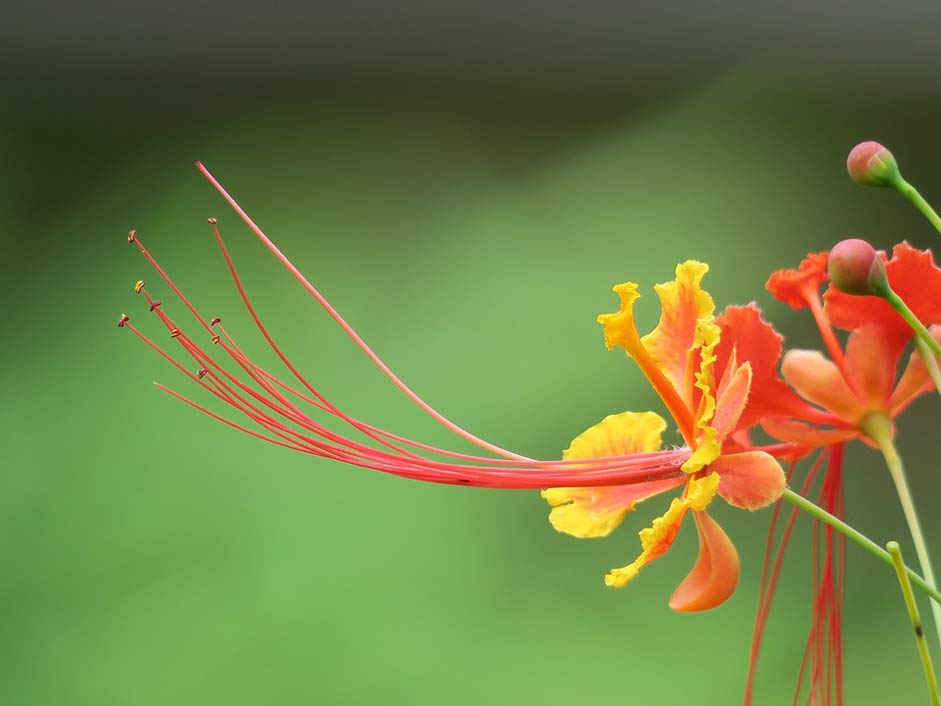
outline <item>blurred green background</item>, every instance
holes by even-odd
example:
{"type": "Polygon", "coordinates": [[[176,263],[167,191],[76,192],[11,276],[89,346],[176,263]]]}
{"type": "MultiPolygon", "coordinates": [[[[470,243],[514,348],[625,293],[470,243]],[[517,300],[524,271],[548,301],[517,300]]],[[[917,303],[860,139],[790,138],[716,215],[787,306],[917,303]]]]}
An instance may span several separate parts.
{"type": "MultiPolygon", "coordinates": [[[[153,389],[152,379],[191,393],[189,382],[113,323],[126,310],[144,330],[169,343],[131,287],[142,276],[172,314],[182,313],[124,236],[133,227],[206,315],[220,315],[240,341],[274,367],[242,311],[204,219],[216,215],[265,321],[298,365],[345,411],[407,435],[464,449],[402,398],[257,243],[191,166],[201,158],[400,375],[439,409],[483,437],[533,456],[555,458],[574,435],[607,414],[657,405],[628,359],[605,350],[594,316],[616,306],[610,285],[630,278],[646,284],[640,320],[652,326],[658,312],[649,285],[670,278],[674,263],[691,256],[711,263],[708,285],[720,305],[758,300],[792,345],[819,346],[806,317],[770,300],[762,287],[769,273],[849,235],[936,247],[937,237],[899,197],[854,186],[845,175],[844,154],[862,138],[886,142],[927,197],[941,200],[937,5],[864,3],[679,5],[414,3],[322,6],[30,4],[12,8],[0,32],[4,99],[0,119],[3,330],[0,499],[0,704],[254,704],[736,704],[741,698],[768,512],[715,511],[742,554],[742,585],[730,603],[705,615],[674,615],[665,600],[694,560],[696,539],[686,527],[676,547],[625,591],[604,588],[603,573],[635,556],[636,534],[664,504],[654,500],[607,540],[578,541],[553,532],[539,494],[424,485],[293,454],[228,430],[153,389]]],[[[924,686],[893,574],[851,547],[846,606],[847,704],[925,703],[924,686]]],[[[809,528],[801,521],[787,562],[759,671],[758,705],[790,704],[810,614],[809,528]]],[[[879,541],[907,536],[887,475],[872,451],[857,444],[848,451],[848,517],[879,541]]],[[[935,454],[937,399],[924,399],[900,423],[899,439],[936,553],[941,539],[935,454]]]]}

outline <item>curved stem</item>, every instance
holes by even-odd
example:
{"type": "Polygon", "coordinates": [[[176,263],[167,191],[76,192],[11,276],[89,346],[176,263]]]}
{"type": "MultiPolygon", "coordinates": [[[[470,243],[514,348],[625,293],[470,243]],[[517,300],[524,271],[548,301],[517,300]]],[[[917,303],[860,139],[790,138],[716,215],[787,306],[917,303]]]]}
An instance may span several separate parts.
{"type": "Polygon", "coordinates": [[[907,182],[903,178],[899,177],[893,185],[896,190],[904,196],[914,205],[939,233],[941,233],[941,219],[931,206],[920,194],[915,187],[907,182]]]}
{"type": "MultiPolygon", "coordinates": [[[[863,420],[860,426],[879,448],[883,455],[888,469],[895,485],[901,506],[907,522],[921,570],[925,580],[934,589],[938,589],[932,564],[918,514],[916,510],[902,462],[892,439],[891,422],[884,414],[872,414],[863,420]]],[[[941,604],[931,603],[931,609],[939,645],[941,645],[941,604]]]]}
{"type": "Polygon", "coordinates": [[[891,541],[886,544],[886,549],[891,556],[899,581],[905,604],[908,611],[916,641],[931,700],[932,706],[941,706],[941,697],[939,697],[938,688],[929,650],[925,639],[918,608],[906,571],[898,542],[891,541]]]}
{"type": "MultiPolygon", "coordinates": [[[[883,548],[854,528],[801,495],[789,488],[785,488],[781,498],[793,504],[822,522],[830,526],[853,542],[878,558],[889,566],[894,566],[891,555],[883,548]]],[[[905,571],[912,583],[932,599],[932,603],[941,606],[941,593],[918,574],[911,569],[906,567],[905,571]]]]}
{"type": "Polygon", "coordinates": [[[924,325],[915,315],[908,306],[893,290],[886,288],[887,291],[881,292],[881,296],[890,304],[909,325],[915,333],[918,340],[937,356],[941,358],[941,346],[924,325]]]}
{"type": "Polygon", "coordinates": [[[914,340],[915,346],[922,358],[925,364],[931,378],[940,395],[941,393],[941,370],[939,367],[937,358],[921,337],[916,336],[914,340]]]}

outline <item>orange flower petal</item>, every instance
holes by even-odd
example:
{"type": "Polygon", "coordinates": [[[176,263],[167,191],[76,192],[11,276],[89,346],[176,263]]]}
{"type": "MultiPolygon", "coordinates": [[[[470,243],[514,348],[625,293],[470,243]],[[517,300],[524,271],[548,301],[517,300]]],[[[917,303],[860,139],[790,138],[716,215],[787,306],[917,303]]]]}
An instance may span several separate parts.
{"type": "Polygon", "coordinates": [[[761,426],[768,434],[781,441],[795,443],[811,447],[817,447],[828,446],[857,436],[861,433],[856,429],[824,429],[793,420],[783,419],[766,419],[761,422],[761,426]]]}
{"type": "Polygon", "coordinates": [[[716,404],[716,410],[713,418],[712,425],[716,430],[718,443],[721,444],[727,436],[733,432],[746,405],[752,381],[752,373],[750,364],[746,362],[736,368],[734,372],[725,379],[720,386],[720,392],[716,404]]]}
{"type": "Polygon", "coordinates": [[[789,305],[796,310],[808,306],[807,293],[816,293],[820,286],[829,279],[827,270],[828,252],[808,254],[800,264],[799,269],[782,269],[772,274],[766,284],[767,290],[778,300],[789,305]]]}
{"type": "Polygon", "coordinates": [[[846,383],[838,367],[818,351],[800,350],[791,350],[785,355],[782,365],[782,373],[784,378],[802,397],[824,408],[843,420],[855,423],[865,414],[866,410],[855,396],[846,383]]]}
{"type": "Polygon", "coordinates": [[[701,286],[701,282],[708,269],[706,264],[690,260],[676,266],[674,281],[656,285],[655,289],[661,302],[662,312],[658,325],[652,332],[642,338],[642,342],[652,359],[681,395],[685,394],[688,380],[693,379],[688,368],[690,362],[689,351],[693,348],[699,319],[711,316],[714,310],[714,303],[711,296],[701,286]]]}
{"type": "Polygon", "coordinates": [[[720,478],[718,494],[732,505],[743,509],[754,510],[764,507],[778,500],[786,485],[785,473],[777,460],[766,452],[753,451],[733,454],[724,454],[710,465],[710,470],[718,473],[720,478]]]}
{"type": "Polygon", "coordinates": [[[699,537],[700,549],[698,559],[690,572],[670,598],[669,604],[674,610],[685,612],[708,610],[721,604],[731,596],[737,586],[739,577],[739,560],[736,549],[722,528],[704,511],[694,511],[694,517],[699,537]]]}
{"type": "Polygon", "coordinates": [[[896,375],[897,355],[878,325],[868,324],[853,331],[849,337],[846,350],[846,369],[861,403],[866,408],[872,410],[887,410],[887,403],[891,394],[896,375]]]}
{"type": "Polygon", "coordinates": [[[717,370],[728,370],[734,353],[738,363],[747,362],[751,365],[752,376],[751,391],[737,426],[746,429],[753,426],[762,418],[772,416],[807,418],[816,411],[792,391],[778,376],[778,364],[783,353],[782,338],[762,316],[761,311],[753,304],[746,306],[729,306],[716,319],[722,330],[720,343],[716,350],[717,358],[717,370]]]}
{"type": "MultiPolygon", "coordinates": [[[[919,352],[915,350],[910,355],[909,362],[890,397],[887,406],[890,416],[894,418],[906,408],[916,398],[934,387],[927,368],[919,352]]],[[[929,328],[934,338],[941,343],[941,326],[935,325],[929,328]]]]}
{"type": "MultiPolygon", "coordinates": [[[[925,325],[941,324],[941,299],[934,294],[941,289],[941,270],[935,264],[931,251],[915,249],[905,241],[893,248],[892,258],[886,262],[886,273],[891,287],[905,302],[925,325]]],[[[825,309],[830,319],[835,325],[848,330],[856,329],[868,323],[877,324],[893,346],[900,346],[912,336],[911,330],[901,317],[881,298],[874,296],[857,296],[847,295],[830,286],[824,296],[825,309]]]]}

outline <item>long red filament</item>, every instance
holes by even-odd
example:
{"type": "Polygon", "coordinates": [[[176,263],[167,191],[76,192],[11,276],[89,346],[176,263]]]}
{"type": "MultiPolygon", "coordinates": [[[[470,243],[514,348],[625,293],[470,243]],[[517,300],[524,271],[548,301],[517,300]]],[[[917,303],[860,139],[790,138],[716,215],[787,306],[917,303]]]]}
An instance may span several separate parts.
{"type": "MultiPolygon", "coordinates": [[[[806,644],[794,700],[797,704],[805,675],[809,673],[807,702],[824,706],[843,706],[842,596],[845,573],[845,543],[837,539],[835,532],[829,525],[823,527],[822,539],[823,543],[822,565],[818,566],[817,542],[820,538],[818,524],[815,520],[813,553],[814,573],[814,595],[811,626],[806,644]]],[[[829,512],[841,516],[844,512],[842,477],[843,445],[832,446],[826,475],[818,497],[818,503],[829,512]]]]}
{"type": "MultiPolygon", "coordinates": [[[[793,508],[781,536],[770,576],[767,572],[770,561],[770,553],[776,524],[783,501],[777,501],[766,541],[766,552],[754,627],[744,699],[745,706],[753,706],[753,690],[758,658],[765,628],[771,608],[788,544],[799,513],[798,507],[793,508]]],[[[821,452],[812,465],[800,490],[801,495],[807,494],[826,456],[826,452],[821,452]]]]}
{"type": "Polygon", "coordinates": [[[688,449],[677,449],[629,456],[571,461],[533,461],[523,458],[497,460],[440,449],[390,433],[346,415],[309,384],[290,362],[268,333],[250,302],[221,241],[221,236],[217,236],[245,304],[271,347],[314,397],[295,390],[251,361],[217,320],[207,321],[189,301],[136,236],[132,241],[221,349],[241,368],[255,386],[247,383],[229,372],[184,332],[140,282],[135,290],[144,296],[150,308],[185,351],[200,366],[200,375],[194,375],[159,346],[122,318],[122,324],[207,392],[240,412],[268,433],[262,434],[248,429],[165,387],[159,387],[182,401],[224,423],[280,446],[355,465],[427,481],[508,488],[539,488],[564,485],[609,485],[681,476],[679,466],[689,453],[688,449]],[[308,416],[283,393],[288,393],[320,410],[345,422],[386,447],[382,450],[360,443],[329,429],[308,416]],[[470,462],[456,463],[433,460],[403,448],[400,444],[470,462]]]}
{"type": "Polygon", "coordinates": [[[426,402],[397,376],[366,343],[352,327],[327,300],[320,292],[293,264],[236,202],[215,178],[201,163],[197,161],[196,166],[219,193],[252,231],[356,344],[390,380],[408,397],[433,418],[460,436],[489,451],[505,457],[528,460],[526,457],[507,450],[484,440],[469,432],[447,418],[426,402]]]}

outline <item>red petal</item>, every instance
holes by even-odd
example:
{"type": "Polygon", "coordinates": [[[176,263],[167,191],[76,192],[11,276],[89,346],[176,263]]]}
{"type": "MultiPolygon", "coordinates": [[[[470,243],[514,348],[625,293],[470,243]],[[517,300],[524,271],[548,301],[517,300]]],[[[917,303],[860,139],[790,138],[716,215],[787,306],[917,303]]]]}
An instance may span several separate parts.
{"type": "Polygon", "coordinates": [[[734,431],[747,402],[752,378],[751,369],[749,363],[743,363],[730,374],[726,374],[720,386],[721,392],[717,399],[715,412],[711,424],[717,432],[717,439],[721,444],[726,437],[734,431]]]}
{"type": "Polygon", "coordinates": [[[827,269],[828,252],[808,254],[800,264],[799,269],[782,269],[772,274],[766,284],[768,291],[778,300],[789,305],[796,310],[808,306],[807,293],[816,293],[820,286],[829,279],[827,269]]]}
{"type": "MultiPolygon", "coordinates": [[[[941,323],[941,298],[935,294],[941,289],[941,270],[935,264],[930,250],[916,250],[905,241],[894,247],[892,258],[887,261],[886,272],[891,287],[905,302],[925,325],[941,323]]],[[[901,317],[881,298],[874,296],[854,296],[845,294],[830,287],[824,295],[825,309],[830,319],[836,326],[849,330],[857,329],[868,323],[878,324],[892,345],[900,346],[912,336],[911,330],[901,317]]]]}
{"type": "MultiPolygon", "coordinates": [[[[934,385],[920,352],[916,350],[911,353],[909,361],[890,398],[887,406],[891,417],[897,416],[917,397],[933,389],[934,385]]],[[[941,326],[935,325],[929,329],[935,339],[941,342],[941,326]]]]}
{"type": "Polygon", "coordinates": [[[739,560],[735,547],[722,528],[704,511],[694,511],[693,514],[699,536],[700,548],[699,555],[695,565],[670,598],[669,605],[675,610],[683,612],[701,611],[713,608],[721,604],[731,596],[737,585],[739,577],[739,560]]]}
{"type": "Polygon", "coordinates": [[[860,435],[859,429],[824,429],[808,425],[800,421],[781,419],[765,419],[761,424],[763,429],[771,436],[781,441],[795,443],[811,447],[823,447],[838,443],[860,435]]]}
{"type": "Polygon", "coordinates": [[[748,402],[737,424],[737,428],[744,429],[750,428],[764,417],[793,417],[803,419],[819,419],[821,413],[799,398],[778,376],[778,364],[783,353],[782,338],[764,318],[755,304],[745,306],[730,306],[715,319],[722,329],[720,344],[716,349],[717,357],[716,370],[725,370],[728,366],[734,348],[738,363],[750,362],[752,372],[752,382],[748,402]]]}
{"type": "Polygon", "coordinates": [[[869,409],[888,410],[887,404],[896,378],[897,356],[901,351],[896,347],[891,346],[879,327],[873,324],[868,324],[852,332],[849,337],[846,350],[846,369],[854,387],[857,396],[863,405],[869,409]]]}
{"type": "Polygon", "coordinates": [[[725,454],[710,465],[709,469],[719,474],[720,478],[718,493],[728,502],[737,507],[754,510],[764,507],[776,501],[781,495],[785,487],[786,481],[784,472],[777,460],[765,452],[754,451],[734,454],[725,454]]]}

